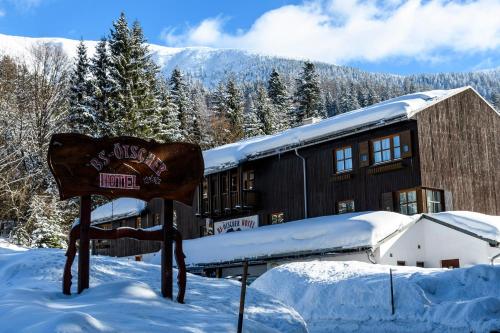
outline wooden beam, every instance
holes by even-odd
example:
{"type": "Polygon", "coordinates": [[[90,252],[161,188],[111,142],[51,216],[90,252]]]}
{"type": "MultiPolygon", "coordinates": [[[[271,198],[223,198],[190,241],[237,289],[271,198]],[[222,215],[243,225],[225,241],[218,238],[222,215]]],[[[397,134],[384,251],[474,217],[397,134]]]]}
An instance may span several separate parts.
{"type": "Polygon", "coordinates": [[[161,264],[161,289],[163,297],[173,299],[173,275],[172,260],[173,254],[172,250],[173,240],[173,200],[164,200],[164,208],[163,235],[162,253],[161,264]]]}
{"type": "Polygon", "coordinates": [[[89,235],[89,231],[91,220],[91,195],[86,195],[81,197],[80,202],[80,235],[79,248],[78,271],[78,293],[80,293],[85,289],[89,288],[89,262],[90,258],[89,251],[89,246],[90,240],[89,235]]]}

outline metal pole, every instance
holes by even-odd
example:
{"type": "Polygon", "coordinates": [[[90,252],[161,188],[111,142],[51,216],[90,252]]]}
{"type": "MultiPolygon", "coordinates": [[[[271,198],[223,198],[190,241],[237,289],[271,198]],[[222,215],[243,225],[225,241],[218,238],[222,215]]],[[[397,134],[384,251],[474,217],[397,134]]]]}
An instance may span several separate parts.
{"type": "Polygon", "coordinates": [[[241,283],[242,283],[241,289],[240,300],[239,314],[238,321],[238,326],[237,333],[242,333],[243,319],[246,290],[246,285],[248,269],[248,263],[249,262],[245,261],[243,267],[243,272],[242,279],[241,283]]]}
{"type": "Polygon", "coordinates": [[[390,269],[390,281],[391,299],[391,305],[392,315],[394,315],[395,314],[394,301],[393,282],[393,280],[392,269],[390,269]]]}

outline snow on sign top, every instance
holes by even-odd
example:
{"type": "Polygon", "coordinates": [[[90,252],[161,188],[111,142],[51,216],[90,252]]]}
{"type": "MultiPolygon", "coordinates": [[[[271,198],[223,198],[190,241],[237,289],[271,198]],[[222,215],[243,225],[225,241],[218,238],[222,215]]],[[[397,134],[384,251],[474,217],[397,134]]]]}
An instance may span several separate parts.
{"type": "Polygon", "coordinates": [[[186,255],[186,264],[191,265],[212,263],[255,258],[274,255],[287,254],[298,252],[339,249],[350,249],[375,246],[385,238],[402,229],[414,221],[412,217],[392,212],[378,211],[327,216],[312,218],[281,224],[265,226],[245,232],[236,232],[184,241],[184,251],[186,255]]]}
{"type": "Polygon", "coordinates": [[[468,86],[456,89],[448,90],[435,90],[410,94],[398,97],[363,108],[334,116],[319,122],[298,127],[274,135],[260,136],[214,148],[203,152],[205,167],[205,175],[236,166],[237,164],[253,157],[281,152],[299,146],[308,142],[362,127],[379,124],[399,119],[404,120],[435,103],[470,88],[468,86]]]}

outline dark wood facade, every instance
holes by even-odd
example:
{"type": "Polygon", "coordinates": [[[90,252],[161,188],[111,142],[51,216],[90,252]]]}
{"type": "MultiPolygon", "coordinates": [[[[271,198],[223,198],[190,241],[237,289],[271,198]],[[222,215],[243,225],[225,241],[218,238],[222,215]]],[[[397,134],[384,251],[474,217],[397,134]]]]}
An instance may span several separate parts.
{"type": "MultiPolygon", "coordinates": [[[[357,132],[349,132],[341,137],[335,137],[270,156],[247,161],[234,168],[207,175],[197,190],[192,207],[180,204],[175,206],[177,224],[185,239],[201,237],[213,232],[214,223],[247,216],[259,215],[259,226],[326,215],[336,214],[348,211],[391,210],[410,214],[446,210],[467,210],[496,215],[500,215],[500,183],[498,163],[500,155],[500,142],[498,136],[500,125],[500,116],[471,89],[466,89],[423,110],[409,120],[401,120],[388,124],[378,124],[371,129],[357,132]],[[338,170],[336,152],[341,149],[345,157],[351,155],[347,170],[338,170]],[[305,161],[307,216],[305,214],[303,158],[305,161]]],[[[124,255],[118,252],[110,255],[124,255]]]]}
{"type": "Polygon", "coordinates": [[[447,189],[452,193],[452,209],[474,211],[494,215],[500,215],[500,116],[481,98],[471,88],[428,108],[417,114],[418,136],[421,158],[420,164],[423,186],[447,189]]]}

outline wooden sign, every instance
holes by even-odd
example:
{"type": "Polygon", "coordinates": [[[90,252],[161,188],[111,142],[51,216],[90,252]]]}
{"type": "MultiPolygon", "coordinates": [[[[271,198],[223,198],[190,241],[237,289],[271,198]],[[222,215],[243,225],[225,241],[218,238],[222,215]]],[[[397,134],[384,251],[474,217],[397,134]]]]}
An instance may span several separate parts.
{"type": "Polygon", "coordinates": [[[48,160],[49,166],[57,182],[61,200],[73,197],[94,194],[104,195],[109,198],[130,197],[147,200],[157,197],[165,199],[179,201],[191,206],[195,189],[203,175],[204,167],[201,149],[197,145],[186,143],[167,143],[163,144],[131,137],[101,138],[94,138],[79,134],[53,134],[48,151],[48,160]]]}

